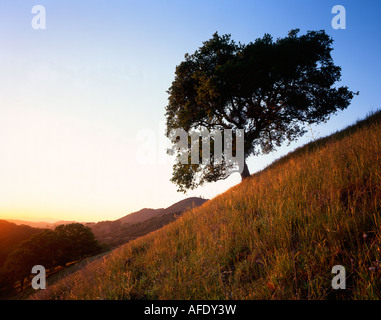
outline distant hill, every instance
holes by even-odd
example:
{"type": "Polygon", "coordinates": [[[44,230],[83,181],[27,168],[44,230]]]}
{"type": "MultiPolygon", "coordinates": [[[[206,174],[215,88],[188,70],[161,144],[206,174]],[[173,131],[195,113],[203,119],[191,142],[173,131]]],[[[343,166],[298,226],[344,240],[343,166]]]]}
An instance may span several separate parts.
{"type": "Polygon", "coordinates": [[[167,214],[171,214],[185,211],[186,210],[200,206],[209,200],[197,197],[190,197],[176,203],[165,209],[160,213],[157,215],[160,216],[167,214]]]}
{"type": "MultiPolygon", "coordinates": [[[[67,224],[75,223],[78,221],[69,221],[63,220],[52,222],[44,222],[46,221],[40,222],[33,221],[14,219],[3,219],[9,222],[13,223],[17,225],[26,225],[35,228],[55,229],[56,226],[67,224]]],[[[77,222],[79,223],[86,224],[82,222],[81,222],[77,222]]]]}
{"type": "Polygon", "coordinates": [[[190,197],[174,204],[167,208],[153,209],[145,208],[125,216],[114,221],[104,221],[96,223],[87,223],[86,225],[91,228],[97,240],[102,244],[111,246],[115,246],[123,244],[131,240],[158,229],[174,220],[176,216],[191,208],[200,206],[208,200],[196,197],[190,197]]]}
{"type": "Polygon", "coordinates": [[[39,222],[23,220],[15,219],[3,219],[11,223],[13,223],[17,225],[26,225],[35,228],[47,228],[51,229],[54,223],[46,222],[39,222]]]}
{"type": "MultiPolygon", "coordinates": [[[[102,244],[108,246],[116,246],[127,242],[132,239],[146,234],[157,229],[174,220],[176,215],[180,214],[188,209],[202,205],[202,204],[208,200],[196,197],[190,197],[175,203],[167,208],[161,208],[157,209],[145,208],[127,215],[123,217],[113,221],[87,222],[79,222],[91,228],[97,240],[102,244]]],[[[28,221],[12,219],[5,220],[21,226],[27,226],[35,228],[55,229],[58,225],[74,223],[77,221],[57,221],[53,223],[28,221]]]]}
{"type": "Polygon", "coordinates": [[[163,215],[168,214],[183,212],[185,210],[193,207],[197,207],[201,205],[208,200],[196,197],[191,197],[180,201],[174,204],[167,208],[151,209],[145,208],[133,213],[127,215],[115,221],[120,221],[122,224],[143,222],[144,221],[154,217],[158,217],[163,215]]]}
{"type": "Polygon", "coordinates": [[[116,220],[117,221],[118,221],[122,224],[132,223],[136,223],[144,221],[149,219],[157,215],[158,215],[165,210],[164,208],[156,209],[146,208],[144,208],[140,210],[129,214],[121,218],[116,220]]]}

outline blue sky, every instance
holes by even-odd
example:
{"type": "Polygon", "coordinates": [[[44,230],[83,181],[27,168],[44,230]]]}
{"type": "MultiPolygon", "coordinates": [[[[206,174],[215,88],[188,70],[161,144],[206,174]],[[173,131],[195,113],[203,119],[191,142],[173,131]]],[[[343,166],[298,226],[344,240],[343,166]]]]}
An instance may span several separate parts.
{"type": "Polygon", "coordinates": [[[176,186],[170,183],[171,166],[159,141],[168,96],[166,92],[173,80],[175,68],[183,59],[185,53],[192,53],[217,31],[221,34],[230,33],[234,40],[247,43],[269,32],[274,38],[286,36],[289,30],[300,27],[302,34],[309,30],[326,30],[334,39],[333,57],[336,64],[342,67],[342,80],[338,85],[347,85],[352,91],[360,91],[348,109],[333,117],[328,123],[313,127],[302,139],[269,155],[249,159],[248,163],[251,173],[259,170],[282,155],[309,141],[314,137],[322,137],[353,123],[381,105],[380,100],[381,5],[379,1],[305,1],[300,0],[266,1],[140,1],[106,1],[0,0],[0,218],[52,218],[82,221],[112,220],[145,207],[166,207],[188,196],[201,196],[211,198],[240,182],[240,174],[234,174],[227,180],[207,185],[185,195],[176,192],[176,186]],[[152,163],[142,164],[136,158],[141,150],[146,131],[156,140],[152,163]],[[31,27],[32,7],[38,3],[46,8],[46,30],[35,30],[31,27]],[[330,10],[338,3],[346,8],[346,30],[334,30],[330,24],[334,15],[330,10]]]}

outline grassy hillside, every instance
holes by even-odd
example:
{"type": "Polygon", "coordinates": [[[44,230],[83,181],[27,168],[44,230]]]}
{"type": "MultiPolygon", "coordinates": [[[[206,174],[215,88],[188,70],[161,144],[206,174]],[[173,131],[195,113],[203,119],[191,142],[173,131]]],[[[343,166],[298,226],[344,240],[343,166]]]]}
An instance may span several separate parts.
{"type": "Polygon", "coordinates": [[[130,242],[55,284],[34,295],[33,299],[330,299],[381,299],[381,219],[380,215],[381,193],[381,111],[363,121],[332,136],[312,143],[283,158],[235,187],[202,205],[185,213],[177,220],[161,229],[130,242]],[[332,267],[339,264],[346,268],[347,289],[336,291],[331,288],[332,267]]]}

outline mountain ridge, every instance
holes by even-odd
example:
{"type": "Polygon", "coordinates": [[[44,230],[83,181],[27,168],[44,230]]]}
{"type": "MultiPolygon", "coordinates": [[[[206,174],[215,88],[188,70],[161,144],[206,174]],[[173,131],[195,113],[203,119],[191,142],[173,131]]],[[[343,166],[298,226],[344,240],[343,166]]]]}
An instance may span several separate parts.
{"type": "Polygon", "coordinates": [[[168,207],[155,209],[149,208],[144,208],[136,212],[131,213],[123,217],[116,220],[117,221],[121,221],[122,224],[129,223],[133,223],[142,222],[151,218],[155,216],[162,216],[162,215],[174,213],[186,210],[187,208],[196,207],[202,204],[208,200],[198,197],[191,197],[184,199],[177,202],[168,207]]]}
{"type": "Polygon", "coordinates": [[[135,223],[142,222],[151,218],[155,216],[160,216],[166,214],[180,211],[184,210],[189,207],[192,207],[191,203],[195,202],[197,206],[202,204],[208,200],[200,197],[190,197],[179,201],[173,204],[166,208],[160,208],[156,209],[150,208],[143,208],[137,211],[128,214],[120,218],[113,220],[106,220],[95,222],[84,222],[73,220],[60,220],[49,218],[50,220],[54,220],[54,222],[42,221],[37,221],[7,218],[1,219],[18,225],[26,225],[35,228],[44,228],[53,229],[57,226],[62,224],[79,223],[86,225],[91,225],[107,221],[113,222],[116,221],[120,221],[124,224],[129,223],[135,223]]]}
{"type": "Polygon", "coordinates": [[[176,219],[177,216],[189,209],[200,206],[209,200],[196,197],[190,197],[179,201],[166,208],[153,209],[149,208],[144,208],[113,221],[103,221],[96,223],[87,223],[85,225],[91,228],[97,240],[102,244],[109,246],[117,246],[158,229],[176,219]]]}

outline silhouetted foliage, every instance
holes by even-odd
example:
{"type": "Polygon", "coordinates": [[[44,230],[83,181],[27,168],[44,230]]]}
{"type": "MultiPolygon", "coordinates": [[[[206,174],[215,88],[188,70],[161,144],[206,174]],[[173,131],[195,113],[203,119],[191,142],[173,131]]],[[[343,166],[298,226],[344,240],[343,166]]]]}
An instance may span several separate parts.
{"type": "Polygon", "coordinates": [[[9,222],[5,220],[0,220],[0,268],[4,264],[6,260],[8,255],[13,251],[18,244],[35,234],[43,231],[43,229],[33,228],[29,226],[25,225],[17,225],[14,223],[9,222]]]}
{"type": "Polygon", "coordinates": [[[48,269],[58,266],[63,266],[67,263],[80,259],[86,256],[95,254],[99,252],[100,248],[90,228],[78,223],[60,225],[54,230],[45,230],[32,236],[26,240],[22,241],[8,256],[0,273],[0,283],[7,284],[12,284],[16,281],[20,281],[22,291],[25,279],[30,277],[33,266],[37,265],[41,265],[48,269]]]}
{"type": "Polygon", "coordinates": [[[66,263],[70,261],[78,259],[86,255],[93,254],[99,251],[100,247],[95,239],[94,235],[90,228],[83,225],[79,223],[72,223],[74,224],[61,225],[55,228],[55,232],[57,235],[61,244],[60,249],[63,251],[60,253],[61,263],[66,263]]]}
{"type": "MultiPolygon", "coordinates": [[[[323,31],[309,31],[304,35],[298,36],[299,29],[288,32],[288,36],[275,40],[268,34],[246,45],[234,43],[230,35],[219,36],[217,33],[193,54],[186,54],[184,61],[177,66],[174,80],[169,90],[169,102],[166,108],[167,134],[173,129],[183,129],[187,131],[203,128],[210,130],[244,129],[244,154],[246,160],[248,156],[271,152],[286,140],[292,141],[303,135],[306,131],[304,125],[326,121],[333,114],[348,107],[355,93],[344,86],[334,87],[335,83],[341,79],[341,68],[335,65],[331,56],[333,40],[323,31]]],[[[180,151],[176,149],[177,161],[173,168],[172,182],[178,185],[180,192],[195,188],[205,182],[216,181],[227,177],[226,166],[213,164],[213,149],[211,144],[211,159],[210,164],[180,164],[180,151]]],[[[250,175],[245,161],[241,175],[243,179],[250,175]]]]}

